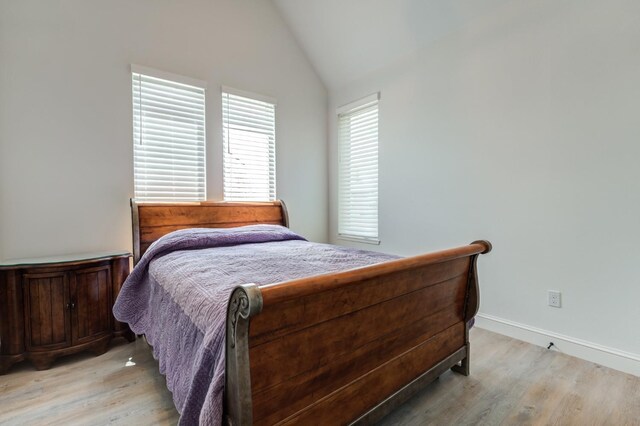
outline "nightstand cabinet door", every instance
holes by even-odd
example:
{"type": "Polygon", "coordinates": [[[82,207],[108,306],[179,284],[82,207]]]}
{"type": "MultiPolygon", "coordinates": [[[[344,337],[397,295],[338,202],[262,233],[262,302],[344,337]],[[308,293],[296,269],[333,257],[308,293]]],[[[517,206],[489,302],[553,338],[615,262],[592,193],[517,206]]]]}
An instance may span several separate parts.
{"type": "Polygon", "coordinates": [[[111,268],[109,264],[101,266],[76,270],[72,273],[70,283],[71,315],[72,345],[80,344],[93,341],[101,336],[110,335],[112,331],[111,296],[111,268]]]}
{"type": "Polygon", "coordinates": [[[68,291],[69,287],[69,275],[64,272],[52,272],[50,273],[24,273],[23,278],[23,284],[25,300],[25,345],[28,352],[47,351],[67,347],[71,344],[68,291]]]}

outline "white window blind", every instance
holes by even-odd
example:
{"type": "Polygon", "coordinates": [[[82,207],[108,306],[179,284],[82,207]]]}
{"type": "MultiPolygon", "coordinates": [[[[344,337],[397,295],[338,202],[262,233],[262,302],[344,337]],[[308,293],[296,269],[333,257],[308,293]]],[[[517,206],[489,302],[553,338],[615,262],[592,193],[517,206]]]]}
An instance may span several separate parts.
{"type": "Polygon", "coordinates": [[[275,101],[256,95],[246,95],[233,89],[223,88],[222,97],[223,123],[223,150],[224,199],[232,201],[266,201],[275,200],[276,195],[275,168],[275,101]]]}
{"type": "Polygon", "coordinates": [[[135,198],[147,201],[194,201],[206,199],[205,178],[205,88],[137,72],[137,68],[132,67],[134,166],[135,198]]]}
{"type": "Polygon", "coordinates": [[[378,93],[354,103],[338,109],[339,143],[339,217],[338,232],[340,237],[359,240],[372,243],[379,243],[378,228],[378,93]]]}

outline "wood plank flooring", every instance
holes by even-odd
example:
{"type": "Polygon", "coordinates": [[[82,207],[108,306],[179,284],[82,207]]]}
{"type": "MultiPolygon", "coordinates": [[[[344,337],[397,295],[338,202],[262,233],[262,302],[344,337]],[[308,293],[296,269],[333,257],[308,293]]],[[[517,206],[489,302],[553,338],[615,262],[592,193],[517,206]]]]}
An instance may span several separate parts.
{"type": "Polygon", "coordinates": [[[592,425],[633,426],[640,425],[640,378],[563,354],[474,327],[471,332],[471,375],[466,377],[449,372],[445,374],[383,420],[382,425],[569,425],[585,426],[592,425]]]}
{"type": "MultiPolygon", "coordinates": [[[[621,425],[640,426],[640,378],[483,330],[475,328],[471,331],[472,351],[471,376],[467,377],[448,372],[384,419],[381,425],[621,425]]],[[[0,425],[100,425],[105,424],[172,425],[177,423],[178,416],[157,365],[144,341],[140,339],[131,345],[119,341],[104,355],[97,357],[87,354],[80,354],[58,360],[50,370],[36,372],[28,362],[13,367],[10,373],[0,377],[0,425]]]]}

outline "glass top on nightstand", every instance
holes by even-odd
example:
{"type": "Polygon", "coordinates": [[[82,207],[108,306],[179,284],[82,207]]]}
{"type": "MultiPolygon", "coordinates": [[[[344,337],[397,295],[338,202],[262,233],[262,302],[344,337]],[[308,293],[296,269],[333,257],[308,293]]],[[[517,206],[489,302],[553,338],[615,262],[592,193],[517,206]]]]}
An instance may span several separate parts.
{"type": "Polygon", "coordinates": [[[24,267],[32,265],[37,266],[42,266],[52,264],[58,264],[80,262],[121,257],[127,257],[131,256],[131,253],[127,251],[107,251],[103,252],[98,252],[74,254],[63,255],[43,257],[26,258],[16,259],[0,260],[0,269],[12,267],[24,267]]]}

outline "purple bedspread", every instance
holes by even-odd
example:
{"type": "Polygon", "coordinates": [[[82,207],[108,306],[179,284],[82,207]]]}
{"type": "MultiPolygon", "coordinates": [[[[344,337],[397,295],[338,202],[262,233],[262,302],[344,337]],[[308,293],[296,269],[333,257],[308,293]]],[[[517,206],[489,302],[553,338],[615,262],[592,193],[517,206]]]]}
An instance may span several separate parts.
{"type": "Polygon", "coordinates": [[[311,243],[284,227],[273,225],[256,225],[246,227],[223,229],[188,229],[169,234],[156,241],[146,252],[125,282],[113,308],[114,315],[120,321],[127,322],[135,334],[145,334],[147,341],[152,345],[154,357],[159,361],[160,372],[166,376],[167,386],[172,393],[175,405],[181,415],[180,425],[214,425],[222,422],[225,360],[225,325],[228,300],[234,288],[240,284],[253,283],[261,285],[364,266],[396,258],[390,255],[323,244],[311,243]]]}

